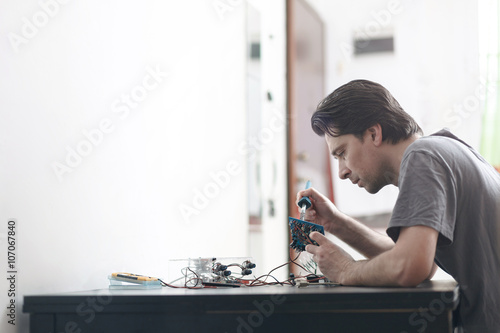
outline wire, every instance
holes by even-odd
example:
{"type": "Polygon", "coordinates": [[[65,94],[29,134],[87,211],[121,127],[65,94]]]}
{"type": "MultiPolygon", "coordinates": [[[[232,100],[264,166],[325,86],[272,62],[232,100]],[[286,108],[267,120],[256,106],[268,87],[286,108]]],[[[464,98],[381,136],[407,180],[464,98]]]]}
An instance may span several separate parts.
{"type": "Polygon", "coordinates": [[[190,287],[185,285],[183,286],[178,286],[170,284],[169,284],[158,278],[163,287],[179,288],[196,289],[200,289],[204,288],[202,286],[198,287],[190,287]]]}
{"type": "MultiPolygon", "coordinates": [[[[305,271],[310,272],[307,268],[297,262],[297,259],[300,257],[301,253],[300,251],[293,260],[289,254],[289,261],[273,268],[266,274],[257,277],[253,279],[245,279],[227,276],[223,276],[213,273],[217,265],[221,265],[223,264],[212,262],[211,269],[212,278],[215,278],[219,281],[224,281],[228,283],[239,283],[251,287],[274,285],[295,285],[295,279],[300,278],[306,278],[308,283],[315,282],[325,279],[325,276],[312,273],[289,278],[288,280],[280,281],[275,277],[271,273],[284,266],[293,264],[299,267],[305,271]],[[268,282],[267,278],[271,278],[275,281],[268,282]]],[[[184,278],[185,281],[183,286],[178,286],[166,283],[158,278],[164,287],[178,288],[197,289],[204,288],[203,284],[204,280],[198,273],[189,267],[181,268],[182,277],[175,280],[173,282],[179,281],[184,278]],[[194,282],[195,281],[194,285],[188,285],[194,282]]],[[[236,263],[233,263],[225,266],[229,267],[233,267],[235,266],[243,269],[244,266],[236,263]]],[[[241,276],[245,276],[239,273],[233,273],[241,276]]],[[[201,269],[206,267],[197,267],[201,269]]]]}

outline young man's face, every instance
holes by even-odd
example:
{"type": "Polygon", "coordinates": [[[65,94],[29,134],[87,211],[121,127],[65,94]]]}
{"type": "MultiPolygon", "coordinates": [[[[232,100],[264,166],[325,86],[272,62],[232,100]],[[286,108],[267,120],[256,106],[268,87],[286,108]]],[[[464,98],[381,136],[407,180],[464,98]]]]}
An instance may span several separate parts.
{"type": "Polygon", "coordinates": [[[364,188],[370,193],[376,193],[383,187],[389,183],[387,178],[384,175],[388,169],[387,165],[380,153],[374,141],[373,135],[366,131],[362,140],[351,134],[344,135],[337,137],[333,137],[326,134],[325,137],[330,153],[339,161],[339,177],[342,179],[349,179],[352,183],[364,188]]]}

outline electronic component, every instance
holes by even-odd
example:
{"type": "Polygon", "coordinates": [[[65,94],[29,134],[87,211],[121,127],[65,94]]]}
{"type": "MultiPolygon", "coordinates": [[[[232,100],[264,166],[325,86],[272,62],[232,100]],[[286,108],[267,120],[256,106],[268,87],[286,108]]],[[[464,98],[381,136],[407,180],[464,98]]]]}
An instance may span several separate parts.
{"type": "MultiPolygon", "coordinates": [[[[314,231],[317,231],[324,234],[324,227],[320,225],[305,221],[304,222],[305,214],[306,210],[312,206],[312,203],[309,197],[303,196],[298,202],[297,204],[300,208],[300,219],[289,217],[289,224],[292,236],[292,241],[290,247],[294,249],[299,252],[304,251],[307,244],[319,245],[316,242],[310,239],[309,234],[314,231]]],[[[306,184],[305,189],[309,189],[311,186],[311,182],[308,180],[306,184]]]]}
{"type": "Polygon", "coordinates": [[[296,281],[298,288],[301,288],[306,287],[310,284],[309,283],[306,278],[297,278],[296,281]]]}
{"type": "MultiPolygon", "coordinates": [[[[246,268],[255,268],[256,266],[256,264],[251,262],[250,260],[247,260],[243,262],[243,266],[246,268]]],[[[251,270],[250,273],[251,275],[251,270]]]]}
{"type": "Polygon", "coordinates": [[[295,274],[294,273],[290,273],[289,276],[289,280],[292,286],[295,286],[296,284],[295,278],[295,274]]]}
{"type": "Polygon", "coordinates": [[[182,282],[181,286],[188,287],[195,287],[208,286],[212,287],[219,286],[226,286],[233,287],[237,284],[240,285],[245,282],[242,278],[253,273],[251,269],[257,267],[249,258],[200,258],[194,259],[190,258],[188,259],[170,260],[170,270],[177,273],[179,269],[183,276],[174,280],[169,284],[178,284],[178,280],[182,282]],[[173,267],[175,263],[177,267],[173,267]]]}
{"type": "Polygon", "coordinates": [[[305,221],[289,217],[289,224],[291,232],[292,237],[292,241],[290,247],[296,250],[296,251],[301,252],[305,250],[305,246],[308,244],[318,245],[318,243],[310,239],[309,234],[314,231],[321,232],[324,236],[324,227],[320,225],[305,221]]]}
{"type": "MultiPolygon", "coordinates": [[[[113,273],[108,276],[110,283],[109,289],[152,289],[165,287],[194,289],[228,287],[232,288],[245,287],[254,287],[272,285],[289,285],[303,287],[314,285],[338,285],[337,283],[329,282],[327,278],[317,272],[296,276],[292,272],[287,280],[280,281],[270,273],[284,266],[294,264],[307,271],[305,267],[296,261],[301,255],[300,250],[295,259],[290,258],[289,261],[274,268],[266,274],[251,278],[242,278],[246,275],[252,274],[252,269],[257,266],[248,258],[208,258],[169,260],[170,265],[169,269],[172,273],[180,271],[183,275],[168,283],[159,278],[128,273],[113,273]],[[235,266],[239,270],[234,270],[235,266]]],[[[317,231],[322,232],[322,226],[295,219],[291,223],[298,228],[296,234],[304,233],[307,238],[308,232],[317,231]],[[319,228],[310,228],[314,226],[319,228]]],[[[309,239],[302,242],[313,242],[309,239]]]]}

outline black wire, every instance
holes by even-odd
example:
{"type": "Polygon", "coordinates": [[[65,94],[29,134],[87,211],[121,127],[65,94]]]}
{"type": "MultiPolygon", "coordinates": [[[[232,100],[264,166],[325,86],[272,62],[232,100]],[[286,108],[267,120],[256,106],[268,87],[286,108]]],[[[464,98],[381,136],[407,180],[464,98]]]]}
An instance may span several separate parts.
{"type": "Polygon", "coordinates": [[[275,277],[269,274],[268,274],[260,276],[257,280],[256,278],[249,286],[257,286],[266,285],[275,284],[279,284],[283,286],[283,282],[281,282],[275,277]],[[272,282],[267,282],[258,280],[263,276],[270,277],[276,280],[276,283],[272,282]],[[262,283],[260,284],[255,285],[252,283],[256,282],[256,281],[262,283]]]}
{"type": "Polygon", "coordinates": [[[307,270],[305,267],[295,261],[300,257],[300,256],[302,252],[299,252],[297,256],[298,257],[294,257],[296,258],[292,260],[290,256],[289,255],[290,262],[296,265],[301,268],[305,271],[308,272],[308,268],[307,270]]]}
{"type": "MultiPolygon", "coordinates": [[[[312,281],[318,281],[326,277],[311,273],[304,276],[299,276],[292,278],[286,280],[281,282],[275,277],[271,273],[276,270],[286,265],[294,264],[301,268],[305,271],[308,272],[308,271],[305,267],[295,261],[300,257],[301,253],[300,251],[294,259],[292,259],[289,253],[289,261],[274,268],[267,274],[262,275],[252,280],[234,279],[248,286],[253,287],[269,285],[274,285],[278,284],[282,286],[286,284],[294,285],[294,281],[296,278],[303,277],[307,278],[308,277],[314,276],[317,277],[310,280],[312,281]],[[265,282],[269,276],[277,282],[265,282]],[[248,284],[244,283],[246,282],[251,282],[248,284]],[[261,278],[265,278],[266,278],[262,281],[261,278]]],[[[160,279],[158,279],[164,287],[179,288],[196,289],[200,289],[204,286],[198,286],[198,282],[193,287],[187,286],[188,281],[195,279],[199,281],[202,280],[199,275],[199,274],[192,270],[190,267],[185,268],[192,273],[197,277],[187,280],[183,286],[177,286],[166,283],[160,279]]],[[[238,264],[229,264],[228,266],[241,266],[238,264]]]]}
{"type": "Polygon", "coordinates": [[[204,279],[200,278],[199,274],[194,271],[189,267],[187,267],[187,271],[188,270],[193,273],[196,277],[196,284],[192,287],[191,287],[186,284],[194,278],[192,278],[186,281],[184,286],[187,288],[200,288],[202,287],[197,287],[198,285],[198,281],[199,283],[200,279],[202,284],[203,280],[204,279]]]}
{"type": "MultiPolygon", "coordinates": [[[[259,278],[266,277],[266,278],[269,276],[273,277],[276,280],[282,285],[282,282],[280,282],[275,278],[271,275],[272,272],[286,265],[288,265],[293,262],[294,263],[298,265],[298,264],[293,261],[297,260],[301,253],[299,253],[296,258],[292,260],[290,256],[289,257],[290,260],[289,261],[274,268],[267,274],[263,275],[260,276],[251,283],[250,284],[251,287],[253,284],[253,282],[258,281],[261,279],[259,278]]],[[[261,282],[266,284],[265,280],[261,282]]],[[[302,268],[304,269],[303,266],[302,268]]],[[[287,279],[286,281],[288,281],[287,279]]]]}
{"type": "Polygon", "coordinates": [[[182,286],[177,286],[169,284],[158,278],[158,279],[161,283],[163,287],[179,288],[192,289],[201,289],[204,287],[200,286],[201,287],[193,286],[191,287],[186,285],[182,286]]]}

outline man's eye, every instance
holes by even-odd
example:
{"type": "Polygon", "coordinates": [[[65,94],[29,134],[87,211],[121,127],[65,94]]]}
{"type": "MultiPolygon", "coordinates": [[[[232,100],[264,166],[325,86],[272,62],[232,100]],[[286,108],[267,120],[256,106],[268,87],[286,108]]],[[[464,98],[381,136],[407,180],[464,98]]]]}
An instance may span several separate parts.
{"type": "Polygon", "coordinates": [[[335,158],[333,159],[345,158],[345,151],[339,151],[341,152],[336,152],[332,153],[332,156],[335,158]]]}

